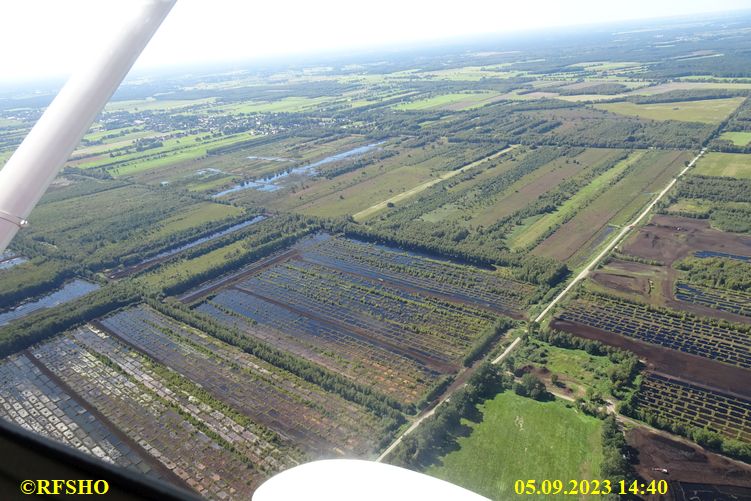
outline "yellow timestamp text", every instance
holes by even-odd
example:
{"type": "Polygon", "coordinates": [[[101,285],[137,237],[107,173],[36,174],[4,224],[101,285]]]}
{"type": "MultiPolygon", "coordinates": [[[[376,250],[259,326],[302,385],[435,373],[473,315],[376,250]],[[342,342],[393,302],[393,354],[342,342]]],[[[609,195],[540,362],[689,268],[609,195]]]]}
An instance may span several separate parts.
{"type": "Polygon", "coordinates": [[[630,482],[624,480],[614,483],[609,480],[546,480],[516,480],[514,484],[514,492],[519,495],[591,495],[595,496],[613,494],[621,495],[632,494],[637,495],[656,494],[667,495],[669,485],[666,480],[654,480],[647,482],[641,482],[637,480],[630,482]]]}

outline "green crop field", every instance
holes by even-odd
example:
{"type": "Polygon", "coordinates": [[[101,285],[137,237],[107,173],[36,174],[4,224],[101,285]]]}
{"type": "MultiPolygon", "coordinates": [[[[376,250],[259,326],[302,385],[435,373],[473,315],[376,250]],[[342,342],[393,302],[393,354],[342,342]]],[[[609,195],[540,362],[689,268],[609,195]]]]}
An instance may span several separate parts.
{"type": "MultiPolygon", "coordinates": [[[[483,416],[481,423],[464,422],[471,428],[471,434],[465,438],[458,438],[459,450],[450,453],[441,459],[441,465],[432,467],[426,473],[465,487],[485,496],[498,500],[514,498],[514,481],[521,479],[596,479],[600,473],[600,465],[602,460],[601,421],[566,407],[561,401],[541,402],[518,396],[510,392],[505,392],[479,406],[483,416]]],[[[541,499],[545,497],[531,495],[524,498],[541,499]]]]}
{"type": "Polygon", "coordinates": [[[288,97],[276,101],[262,102],[251,101],[247,102],[228,105],[219,108],[226,112],[233,113],[296,113],[315,108],[321,104],[325,103],[331,99],[327,97],[310,98],[304,97],[288,97]]]}
{"type": "Polygon", "coordinates": [[[442,109],[461,110],[476,108],[495,101],[499,98],[500,94],[487,92],[479,92],[477,93],[455,93],[438,95],[430,98],[414,101],[394,106],[394,109],[405,111],[442,109]]]}
{"type": "Polygon", "coordinates": [[[532,244],[544,235],[546,231],[561,224],[591,201],[631,165],[640,158],[645,152],[641,151],[633,153],[626,159],[622,161],[593,180],[562,205],[555,211],[534,220],[525,228],[514,234],[508,241],[509,245],[514,249],[524,248],[532,244]]]}
{"type": "Polygon", "coordinates": [[[619,102],[594,105],[595,108],[619,114],[655,120],[673,120],[706,123],[710,124],[719,123],[729,115],[744,101],[743,97],[732,98],[648,104],[637,104],[629,102],[619,102]]]}
{"type": "Polygon", "coordinates": [[[212,103],[215,99],[211,98],[190,100],[159,100],[151,98],[151,99],[116,101],[109,102],[105,109],[108,111],[135,111],[158,110],[170,110],[212,103]]]}
{"type": "Polygon", "coordinates": [[[701,158],[692,173],[701,175],[730,177],[746,179],[751,179],[751,155],[746,154],[722,153],[712,152],[701,158]]]}
{"type": "Polygon", "coordinates": [[[736,146],[744,147],[751,143],[751,132],[741,132],[736,131],[732,132],[723,132],[718,138],[722,140],[727,140],[731,142],[736,146]]]}

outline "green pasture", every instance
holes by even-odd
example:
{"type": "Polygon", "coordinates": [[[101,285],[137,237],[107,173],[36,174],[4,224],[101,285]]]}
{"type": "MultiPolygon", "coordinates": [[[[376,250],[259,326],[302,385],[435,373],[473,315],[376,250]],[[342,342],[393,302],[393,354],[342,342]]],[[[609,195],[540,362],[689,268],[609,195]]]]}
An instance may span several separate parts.
{"type": "Polygon", "coordinates": [[[719,139],[723,140],[727,140],[733,143],[735,146],[744,147],[751,143],[751,132],[742,131],[744,132],[725,132],[720,135],[719,139]]]}
{"type": "Polygon", "coordinates": [[[480,423],[464,421],[471,431],[470,436],[457,439],[459,449],[443,457],[440,465],[429,468],[427,473],[469,489],[495,500],[518,499],[545,499],[545,497],[532,495],[516,496],[514,492],[514,481],[522,479],[548,479],[598,479],[602,457],[602,425],[600,420],[567,407],[562,401],[539,402],[507,391],[478,406],[483,418],[480,423]]]}
{"type": "Polygon", "coordinates": [[[744,98],[740,97],[733,98],[675,102],[665,103],[637,104],[630,102],[622,102],[598,104],[594,105],[595,108],[618,114],[656,120],[672,120],[713,124],[721,122],[743,102],[744,98]]]}
{"type": "Polygon", "coordinates": [[[722,153],[716,152],[712,152],[703,156],[691,172],[699,175],[729,177],[745,179],[751,179],[751,154],[722,153]]]}
{"type": "Polygon", "coordinates": [[[430,110],[435,109],[449,108],[457,110],[464,109],[469,109],[482,106],[496,99],[501,94],[489,92],[477,92],[475,93],[455,93],[443,94],[424,99],[396,105],[392,108],[402,111],[430,110]]]}

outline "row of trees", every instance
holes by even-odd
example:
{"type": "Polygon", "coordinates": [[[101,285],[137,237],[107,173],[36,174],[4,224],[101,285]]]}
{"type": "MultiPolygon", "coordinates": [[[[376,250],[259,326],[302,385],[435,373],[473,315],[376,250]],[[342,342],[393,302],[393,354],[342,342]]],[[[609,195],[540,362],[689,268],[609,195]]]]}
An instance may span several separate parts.
{"type": "Polygon", "coordinates": [[[484,355],[491,346],[504,334],[515,325],[515,322],[505,317],[500,317],[496,322],[488,327],[478,338],[478,340],[463,360],[463,365],[467,367],[484,355]]]}
{"type": "Polygon", "coordinates": [[[740,179],[728,177],[720,177],[696,175],[683,177],[678,186],[677,192],[677,196],[685,198],[702,199],[720,202],[751,202],[751,179],[740,179]]]}
{"type": "Polygon", "coordinates": [[[685,280],[700,285],[711,287],[735,290],[746,292],[751,291],[751,262],[717,257],[711,258],[695,258],[691,257],[680,261],[675,265],[677,269],[688,272],[684,275],[685,280]]]}
{"type": "Polygon", "coordinates": [[[452,448],[459,431],[460,422],[463,417],[475,416],[476,405],[513,385],[513,378],[502,374],[496,366],[486,363],[475,372],[465,387],[455,392],[449,400],[439,406],[431,417],[427,419],[412,433],[404,437],[388,458],[390,463],[400,466],[420,470],[426,468],[452,448]]]}
{"type": "Polygon", "coordinates": [[[270,346],[252,337],[243,335],[235,328],[229,329],[221,325],[209,316],[195,311],[176,301],[161,301],[153,297],[146,297],[147,304],[162,313],[236,347],[273,365],[294,374],[304,380],[315,384],[348,400],[364,406],[385,419],[389,420],[388,428],[394,430],[405,420],[400,411],[414,412],[414,408],[404,406],[397,401],[379,393],[370,387],[364,386],[303,359],[270,346]]]}
{"type": "Polygon", "coordinates": [[[12,354],[67,330],[86,323],[119,308],[138,302],[141,298],[141,291],[130,283],[123,282],[107,285],[83,297],[59,307],[36,312],[0,328],[0,357],[12,354]]]}
{"type": "Polygon", "coordinates": [[[685,437],[710,450],[747,462],[751,461],[751,444],[732,439],[707,428],[694,427],[670,419],[664,416],[659,416],[639,408],[635,404],[634,400],[636,392],[631,397],[621,403],[620,412],[627,416],[644,421],[650,425],[685,437]]]}

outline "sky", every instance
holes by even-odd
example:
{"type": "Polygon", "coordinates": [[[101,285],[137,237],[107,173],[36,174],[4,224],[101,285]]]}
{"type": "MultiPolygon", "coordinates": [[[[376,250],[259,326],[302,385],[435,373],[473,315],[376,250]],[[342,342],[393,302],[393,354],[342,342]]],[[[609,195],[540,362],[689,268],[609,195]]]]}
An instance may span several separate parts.
{"type": "MultiPolygon", "coordinates": [[[[493,34],[503,35],[552,27],[571,26],[738,10],[751,8],[750,0],[630,0],[623,2],[600,0],[380,0],[376,1],[350,0],[179,0],[136,64],[140,70],[194,63],[234,61],[331,51],[397,46],[467,36],[493,34]]],[[[137,8],[140,0],[1,0],[0,6],[0,83],[66,76],[85,62],[137,8]]]]}

